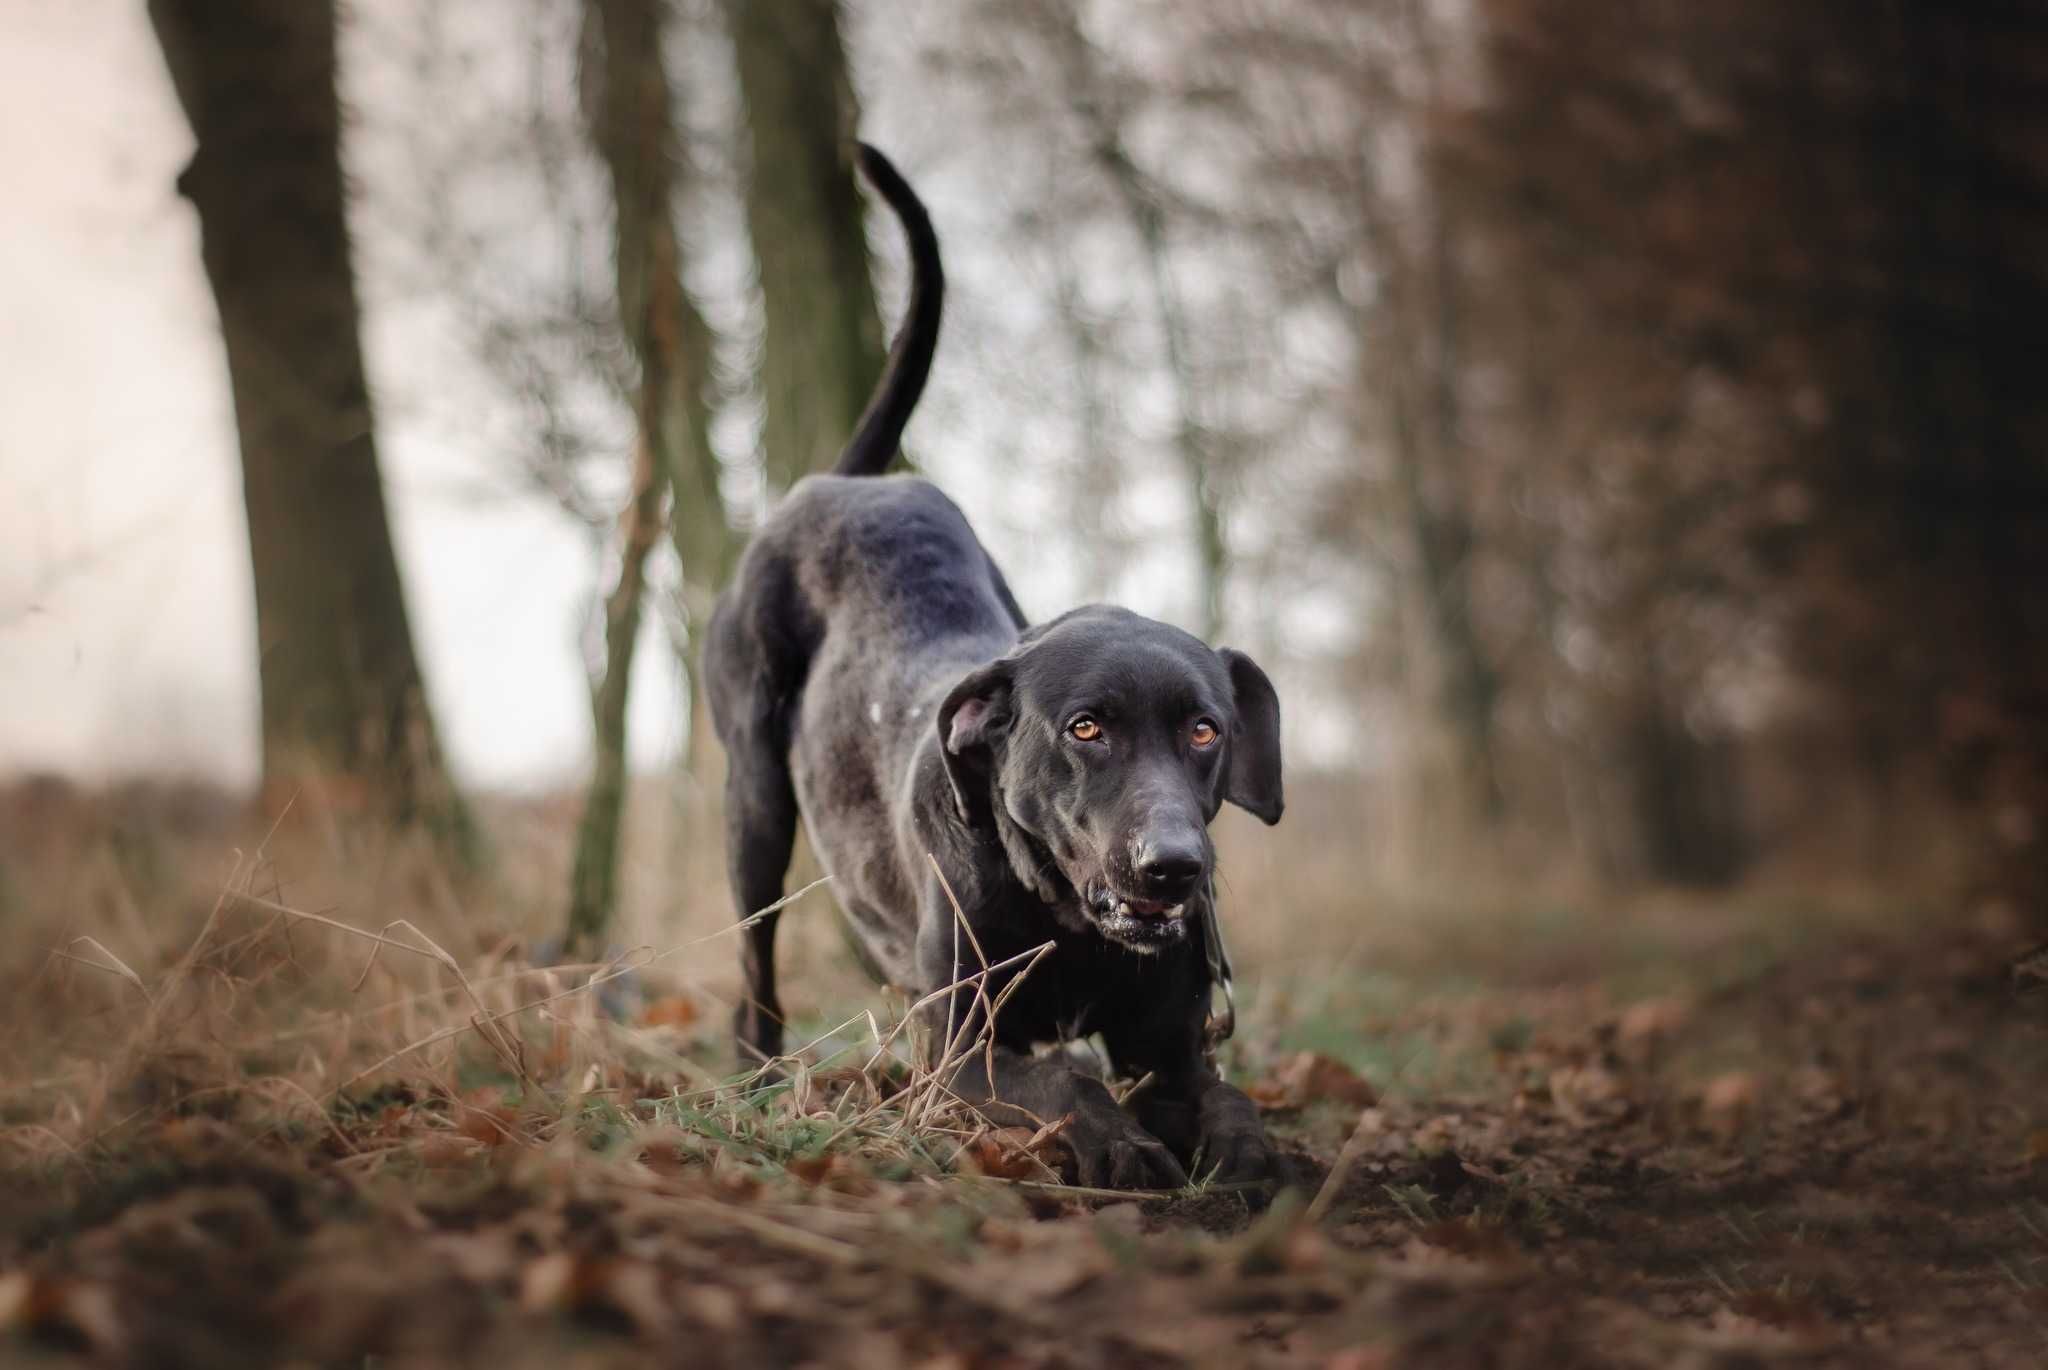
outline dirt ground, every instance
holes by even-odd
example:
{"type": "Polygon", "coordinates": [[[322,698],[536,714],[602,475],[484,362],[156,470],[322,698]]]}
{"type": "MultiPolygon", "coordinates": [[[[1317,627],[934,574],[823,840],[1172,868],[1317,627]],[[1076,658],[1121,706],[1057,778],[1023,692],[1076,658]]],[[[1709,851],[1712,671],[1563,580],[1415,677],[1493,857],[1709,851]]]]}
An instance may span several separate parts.
{"type": "MultiPolygon", "coordinates": [[[[1241,941],[1246,1023],[1224,1060],[1260,1100],[1289,1155],[1291,1185],[1273,1196],[1209,1189],[1134,1198],[1062,1187],[1058,1137],[983,1133],[874,1047],[888,1032],[876,998],[838,980],[848,1014],[818,1016],[809,1066],[778,1085],[732,1086],[716,995],[657,960],[590,991],[579,974],[530,970],[519,942],[479,928],[447,965],[413,946],[390,897],[322,912],[264,859],[229,863],[211,903],[195,883],[146,931],[122,914],[81,850],[61,882],[13,862],[13,913],[72,901],[60,923],[30,923],[38,946],[0,1008],[0,1363],[55,1366],[418,1365],[1281,1366],[2033,1366],[2048,1364],[2048,980],[2005,915],[1827,915],[1762,895],[1607,907],[1347,915],[1241,941]]],[[[841,955],[822,931],[797,965],[836,964],[841,955]]],[[[423,926],[433,900],[407,875],[407,910],[423,926]]]]}

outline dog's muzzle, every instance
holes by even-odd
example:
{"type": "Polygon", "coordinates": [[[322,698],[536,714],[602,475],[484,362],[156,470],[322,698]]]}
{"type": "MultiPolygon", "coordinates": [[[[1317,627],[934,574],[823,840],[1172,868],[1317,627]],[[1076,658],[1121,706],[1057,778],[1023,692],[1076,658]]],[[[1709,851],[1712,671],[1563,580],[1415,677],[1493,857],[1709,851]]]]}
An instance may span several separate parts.
{"type": "Polygon", "coordinates": [[[1187,935],[1186,902],[1169,904],[1124,894],[1107,888],[1099,888],[1092,893],[1089,904],[1092,920],[1103,935],[1133,950],[1151,954],[1176,943],[1187,935]]]}

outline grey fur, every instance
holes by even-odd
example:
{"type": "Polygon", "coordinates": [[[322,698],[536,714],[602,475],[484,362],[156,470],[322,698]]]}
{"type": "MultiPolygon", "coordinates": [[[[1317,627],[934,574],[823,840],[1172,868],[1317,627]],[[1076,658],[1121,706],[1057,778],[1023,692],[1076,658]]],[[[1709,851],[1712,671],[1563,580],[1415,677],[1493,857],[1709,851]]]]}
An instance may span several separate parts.
{"type": "MultiPolygon", "coordinates": [[[[1194,1161],[1228,1179],[1269,1178],[1275,1161],[1251,1103],[1212,1071],[1202,1041],[1212,982],[1202,920],[1213,917],[1214,855],[1206,828],[1226,799],[1273,823],[1282,811],[1278,700],[1251,659],[1117,607],[1087,606],[1033,628],[957,507],[925,480],[864,474],[813,476],[799,483],[754,536],[710,623],[704,674],[727,761],[727,856],[738,912],[750,915],[780,897],[799,816],[872,970],[921,997],[980,969],[930,863],[935,859],[990,963],[1050,941],[1056,948],[1019,988],[994,1025],[993,1073],[980,1053],[962,1067],[953,1088],[999,1122],[1074,1118],[1064,1133],[1085,1184],[1178,1185],[1194,1161]],[[1032,1048],[1099,1032],[1118,1070],[1154,1080],[1126,1112],[1099,1082],[1032,1048]]],[[[913,194],[877,152],[862,148],[863,167],[911,226],[916,305],[892,349],[892,364],[840,469],[880,471],[921,390],[936,338],[940,276],[935,243],[913,194]]],[[[770,1059],[784,1047],[771,914],[744,934],[746,997],[735,1020],[742,1051],[770,1059]]],[[[979,1032],[977,997],[965,989],[936,1002],[932,1036],[979,1032]]]]}

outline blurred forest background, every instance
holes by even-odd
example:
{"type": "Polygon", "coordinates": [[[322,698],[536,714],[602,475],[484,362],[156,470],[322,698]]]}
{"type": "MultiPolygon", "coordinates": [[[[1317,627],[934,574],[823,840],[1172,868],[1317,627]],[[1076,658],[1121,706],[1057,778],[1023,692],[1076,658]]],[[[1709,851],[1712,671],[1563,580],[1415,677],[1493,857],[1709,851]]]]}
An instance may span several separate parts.
{"type": "Polygon", "coordinates": [[[2048,7],[2007,0],[50,0],[0,9],[0,907],[0,1348],[111,1366],[697,1363],[895,1366],[2039,1367],[2048,1351],[2048,1017],[2048,714],[2048,7]],[[792,1012],[788,1073],[733,1072],[734,910],[720,853],[720,757],[693,705],[699,630],[751,526],[853,430],[906,294],[900,233],[853,177],[856,138],[888,153],[931,206],[950,279],[938,359],[903,455],[961,504],[1034,617],[1111,598],[1257,656],[1285,701],[1286,821],[1217,820],[1239,1024],[1218,1065],[1257,1101],[1295,1187],[1260,1218],[1230,1186],[1129,1196],[1059,1186],[1063,1122],[996,1134],[904,1049],[904,1002],[867,984],[818,894],[782,930],[792,1012]]]}
{"type": "MultiPolygon", "coordinates": [[[[409,499],[516,505],[580,546],[562,620],[521,627],[588,677],[580,753],[554,757],[553,783],[588,790],[574,902],[585,926],[603,923],[628,772],[658,773],[684,822],[709,807],[716,760],[691,712],[694,636],[750,527],[789,482],[828,463],[865,402],[901,292],[899,239],[852,178],[854,137],[884,146],[932,204],[953,282],[940,358],[906,455],[964,504],[1036,615],[1111,597],[1267,659],[1288,703],[1289,757],[1373,879],[1554,875],[1610,886],[1721,886],[1774,869],[2037,907],[2048,778],[2048,404],[2039,321],[2048,302],[2048,26],[2023,5],[1507,0],[800,3],[598,0],[324,4],[151,0],[147,19],[196,146],[175,187],[195,211],[233,399],[256,611],[247,658],[216,628],[193,651],[259,683],[264,794],[419,823],[475,854],[463,793],[491,785],[440,740],[491,695],[519,699],[532,653],[494,663],[489,632],[457,638],[406,613],[451,551],[409,499]]],[[[76,590],[124,552],[16,539],[0,655],[61,650],[76,590]]],[[[175,749],[202,778],[245,779],[250,746],[232,709],[175,749]]],[[[520,554],[471,540],[463,575],[516,586],[520,554]]],[[[0,765],[36,766],[34,696],[0,765]]],[[[190,233],[161,183],[143,188],[157,231],[190,233]]],[[[531,722],[467,749],[517,755],[531,722]]]]}

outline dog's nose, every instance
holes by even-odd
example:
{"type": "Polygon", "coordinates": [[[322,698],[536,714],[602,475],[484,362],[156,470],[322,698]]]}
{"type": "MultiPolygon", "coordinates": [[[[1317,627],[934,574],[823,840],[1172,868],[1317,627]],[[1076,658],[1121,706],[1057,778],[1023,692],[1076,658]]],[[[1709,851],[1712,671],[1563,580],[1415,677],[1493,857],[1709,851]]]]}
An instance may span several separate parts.
{"type": "Polygon", "coordinates": [[[1206,870],[1202,844],[1197,835],[1163,835],[1144,839],[1136,854],[1135,871],[1149,893],[1178,897],[1190,893],[1206,870]]]}

